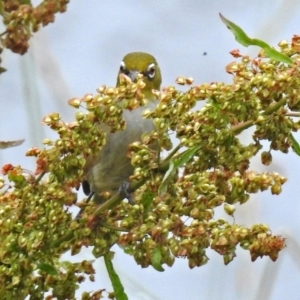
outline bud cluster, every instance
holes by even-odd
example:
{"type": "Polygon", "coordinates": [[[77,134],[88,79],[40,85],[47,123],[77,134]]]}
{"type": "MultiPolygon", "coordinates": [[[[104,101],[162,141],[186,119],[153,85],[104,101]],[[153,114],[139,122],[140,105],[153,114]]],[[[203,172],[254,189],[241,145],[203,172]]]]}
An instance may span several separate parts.
{"type": "MultiPolygon", "coordinates": [[[[291,132],[299,129],[300,122],[292,117],[298,114],[290,109],[297,110],[296,89],[299,85],[300,76],[299,69],[299,56],[295,49],[295,44],[299,39],[295,37],[289,53],[285,45],[282,51],[291,54],[294,62],[292,66],[259,57],[253,60],[236,52],[231,53],[236,57],[241,57],[241,61],[229,64],[226,70],[233,75],[233,84],[215,83],[192,86],[187,92],[179,92],[172,86],[155,93],[160,101],[155,111],[145,113],[146,118],[153,118],[159,142],[164,140],[163,134],[168,134],[171,129],[180,140],[179,150],[183,146],[189,150],[196,149],[193,156],[182,163],[175,163],[181,159],[179,154],[173,153],[173,167],[168,167],[170,172],[179,176],[168,177],[167,189],[159,185],[160,176],[153,176],[147,184],[151,194],[140,188],[147,196],[136,197],[144,205],[140,215],[142,219],[140,226],[129,205],[128,215],[121,224],[130,231],[121,235],[119,243],[143,266],[153,265],[152,259],[156,252],[160,252],[160,262],[168,264],[171,260],[169,256],[188,256],[190,267],[206,263],[205,249],[210,243],[209,237],[213,237],[212,248],[224,256],[225,263],[229,263],[235,256],[235,249],[238,244],[250,251],[253,260],[266,254],[275,260],[279,251],[284,248],[284,238],[272,236],[270,232],[259,226],[254,230],[224,222],[221,226],[214,224],[213,216],[216,207],[224,205],[225,212],[232,216],[235,211],[234,203],[242,204],[249,200],[250,194],[269,189],[272,194],[279,195],[287,179],[276,173],[260,173],[249,170],[251,160],[262,148],[261,140],[270,141],[270,150],[262,153],[262,161],[266,166],[272,163],[271,150],[279,150],[284,153],[288,151],[292,143],[290,138],[291,132]],[[255,127],[252,143],[242,144],[237,134],[251,126],[255,127]],[[188,217],[192,224],[198,223],[202,230],[197,229],[198,237],[191,235],[186,238],[186,232],[194,232],[190,226],[177,225],[181,217],[188,217]],[[197,102],[205,100],[208,102],[199,110],[191,110],[197,102]],[[148,196],[153,198],[152,202],[143,202],[148,196]],[[194,252],[200,261],[195,260],[194,252]],[[205,233],[202,237],[199,232],[205,233]]],[[[144,153],[135,157],[137,179],[147,178],[147,166],[143,164],[142,156],[148,154],[144,153]]],[[[178,84],[190,84],[191,80],[181,77],[177,79],[178,84]]],[[[159,165],[159,169],[165,165],[166,161],[162,159],[159,165]]]]}
{"type": "Polygon", "coordinates": [[[3,46],[10,49],[16,53],[22,54],[26,53],[29,46],[28,42],[31,36],[32,32],[37,32],[41,25],[45,26],[50,23],[54,22],[55,15],[58,11],[62,13],[66,11],[66,7],[69,1],[70,0],[45,0],[35,7],[30,4],[21,4],[25,1],[11,0],[5,0],[3,4],[1,15],[3,16],[3,22],[6,26],[6,30],[2,36],[1,42],[3,46]]]}
{"type": "MultiPolygon", "coordinates": [[[[143,267],[153,266],[158,272],[163,270],[163,263],[171,267],[177,257],[186,257],[191,268],[205,264],[209,260],[205,252],[209,246],[223,256],[227,265],[236,255],[237,245],[249,251],[252,260],[266,255],[275,261],[284,246],[284,238],[272,235],[267,225],[258,224],[250,228],[214,218],[215,209],[221,205],[229,216],[233,216],[236,208],[235,203],[242,204],[249,200],[250,194],[268,190],[275,195],[279,195],[286,179],[275,172],[260,173],[250,170],[250,161],[262,148],[262,140],[270,143],[269,150],[261,153],[262,163],[267,166],[272,163],[272,150],[278,150],[286,154],[293,142],[292,133],[300,128],[298,96],[300,78],[299,37],[294,37],[291,45],[282,41],[279,45],[283,53],[290,56],[294,64],[290,66],[260,57],[252,59],[233,50],[232,55],[241,59],[230,64],[225,68],[233,77],[233,84],[215,83],[192,86],[193,79],[181,77],[176,80],[179,85],[191,85],[188,91],[182,92],[172,86],[159,91],[152,91],[159,100],[155,111],[145,110],[144,117],[153,119],[155,130],[143,136],[141,141],[129,145],[128,154],[135,169],[130,184],[134,197],[135,205],[112,198],[95,208],[95,204],[84,204],[86,208],[80,220],[73,220],[66,207],[74,204],[75,198],[71,188],[78,187],[90,162],[106,142],[106,136],[125,128],[126,124],[123,118],[123,109],[132,110],[144,105],[147,101],[143,92],[145,85],[141,77],[134,83],[127,76],[121,75],[116,88],[101,86],[97,94],[71,99],[68,103],[77,110],[74,123],[65,123],[57,112],[46,116],[42,121],[58,134],[58,140],[44,139],[45,149],[29,148],[27,155],[37,157],[37,168],[34,175],[20,167],[8,164],[1,169],[10,181],[9,185],[0,179],[1,264],[0,269],[4,279],[0,286],[11,289],[6,282],[13,282],[16,289],[29,288],[42,277],[46,285],[39,285],[40,291],[51,288],[62,299],[70,296],[77,280],[83,281],[82,275],[68,277],[68,272],[62,272],[57,258],[69,249],[75,255],[85,246],[95,246],[93,251],[95,258],[107,254],[116,242],[143,267]],[[254,126],[253,141],[243,144],[238,135],[250,126],[254,126]],[[170,131],[180,140],[174,148],[170,139],[170,131]],[[154,144],[170,152],[163,157],[154,144]],[[68,288],[63,289],[60,283],[68,279],[68,288]],[[200,101],[204,104],[200,110],[196,105],[200,101]],[[55,271],[61,281],[52,278],[55,271]],[[48,172],[48,179],[42,180],[43,174],[48,172]],[[39,277],[32,275],[35,270],[39,271],[39,277]],[[109,206],[110,200],[115,206],[109,206]]],[[[89,275],[93,274],[91,268],[77,265],[81,272],[89,275]]],[[[76,265],[70,263],[65,269],[73,272],[76,265]]]]}

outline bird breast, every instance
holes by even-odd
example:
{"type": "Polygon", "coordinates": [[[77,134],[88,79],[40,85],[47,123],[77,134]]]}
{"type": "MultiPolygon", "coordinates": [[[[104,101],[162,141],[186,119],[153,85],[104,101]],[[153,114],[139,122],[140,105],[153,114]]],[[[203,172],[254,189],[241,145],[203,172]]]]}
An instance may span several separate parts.
{"type": "Polygon", "coordinates": [[[91,186],[91,190],[98,194],[104,191],[115,192],[118,190],[123,181],[129,181],[129,176],[133,174],[133,168],[131,164],[130,159],[127,155],[128,149],[128,145],[136,141],[140,141],[143,133],[151,132],[154,128],[153,120],[149,119],[144,119],[142,116],[143,111],[147,108],[154,108],[158,102],[153,101],[142,107],[140,107],[131,111],[125,110],[123,116],[126,122],[126,126],[125,130],[113,133],[107,133],[107,138],[105,146],[101,150],[99,154],[96,158],[96,164],[88,171],[87,180],[91,186]]]}

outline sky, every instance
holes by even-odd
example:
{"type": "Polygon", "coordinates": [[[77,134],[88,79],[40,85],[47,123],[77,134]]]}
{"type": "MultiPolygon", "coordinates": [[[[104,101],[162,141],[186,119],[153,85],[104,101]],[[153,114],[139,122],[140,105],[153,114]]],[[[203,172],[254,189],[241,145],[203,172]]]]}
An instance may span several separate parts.
{"type": "MultiPolygon", "coordinates": [[[[223,82],[230,83],[231,77],[225,70],[226,65],[234,60],[229,51],[240,48],[241,53],[256,57],[259,51],[257,47],[246,48],[237,43],[232,34],[220,20],[219,13],[243,28],[249,36],[261,39],[275,47],[282,40],[290,40],[294,34],[299,34],[300,2],[296,0],[259,0],[245,1],[241,0],[181,1],[177,0],[153,1],[130,0],[124,1],[71,0],[66,13],[57,15],[55,21],[32,36],[28,53],[22,56],[4,50],[2,66],[9,70],[0,77],[1,121],[0,140],[25,139],[24,145],[1,151],[0,166],[8,163],[19,164],[31,170],[35,168],[34,159],[25,157],[25,151],[31,147],[42,147],[43,138],[57,138],[46,126],[41,125],[42,117],[52,112],[59,112],[66,121],[73,121],[75,111],[67,105],[68,99],[95,92],[100,85],[114,86],[120,62],[127,52],[138,51],[149,52],[155,56],[162,70],[163,86],[174,85],[175,78],[181,75],[194,78],[195,83],[223,82]]],[[[283,192],[278,196],[273,196],[268,192],[258,194],[245,204],[237,207],[235,222],[249,226],[256,223],[268,224],[273,233],[287,237],[286,246],[275,263],[265,257],[252,263],[248,252],[239,249],[233,262],[225,267],[221,256],[211,250],[207,252],[210,259],[207,265],[190,270],[186,259],[178,259],[172,268],[166,267],[165,272],[160,273],[151,268],[143,269],[136,265],[132,257],[125,254],[117,246],[113,249],[116,253],[114,263],[130,299],[136,300],[223,299],[243,300],[264,299],[299,299],[300,290],[299,261],[300,246],[298,239],[300,235],[299,214],[300,208],[298,197],[300,190],[297,174],[300,159],[292,152],[287,155],[274,153],[272,166],[262,167],[258,159],[252,161],[253,170],[275,171],[287,177],[288,181],[283,187],[283,192]]],[[[102,260],[98,259],[95,264],[98,272],[96,285],[85,283],[78,292],[103,288],[112,289],[102,260]]],[[[78,260],[84,258],[93,258],[88,250],[79,257],[70,257],[67,253],[63,259],[78,260]]],[[[224,216],[218,210],[216,216],[224,216]]]]}

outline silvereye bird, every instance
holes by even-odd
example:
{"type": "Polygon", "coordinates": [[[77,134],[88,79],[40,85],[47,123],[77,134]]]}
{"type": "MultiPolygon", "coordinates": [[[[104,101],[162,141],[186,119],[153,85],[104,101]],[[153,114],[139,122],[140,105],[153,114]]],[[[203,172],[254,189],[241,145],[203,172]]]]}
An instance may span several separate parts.
{"type": "Polygon", "coordinates": [[[139,52],[134,52],[126,55],[120,65],[117,81],[117,87],[120,85],[119,80],[119,74],[125,74],[134,82],[138,73],[143,75],[143,80],[146,85],[142,91],[148,100],[148,104],[144,107],[140,107],[131,111],[125,110],[123,116],[126,122],[126,130],[113,133],[108,132],[105,146],[101,150],[92,165],[87,171],[86,180],[82,185],[86,195],[93,194],[93,200],[99,204],[105,201],[104,193],[107,192],[112,195],[118,192],[123,183],[129,181],[129,176],[133,174],[133,168],[130,159],[127,155],[128,145],[136,141],[140,141],[143,133],[151,132],[154,128],[153,121],[142,117],[142,112],[147,108],[154,108],[157,103],[155,95],[152,93],[152,89],[159,90],[161,83],[161,73],[156,60],[153,56],[147,53],[139,52]]]}

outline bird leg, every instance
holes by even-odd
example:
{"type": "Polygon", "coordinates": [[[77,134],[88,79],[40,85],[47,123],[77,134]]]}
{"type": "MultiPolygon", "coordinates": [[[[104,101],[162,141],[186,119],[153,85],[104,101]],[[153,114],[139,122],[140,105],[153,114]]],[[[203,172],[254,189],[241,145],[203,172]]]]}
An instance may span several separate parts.
{"type": "MultiPolygon", "coordinates": [[[[77,215],[76,214],[75,220],[79,220],[80,219],[82,214],[84,210],[84,208],[81,208],[77,215]]],[[[89,203],[93,196],[94,196],[95,192],[90,192],[90,193],[86,201],[85,202],[85,203],[89,203]]]]}
{"type": "Polygon", "coordinates": [[[121,197],[127,198],[130,204],[133,205],[135,204],[134,200],[131,193],[130,192],[129,187],[130,189],[130,183],[126,181],[123,181],[119,188],[118,192],[121,197]]]}

